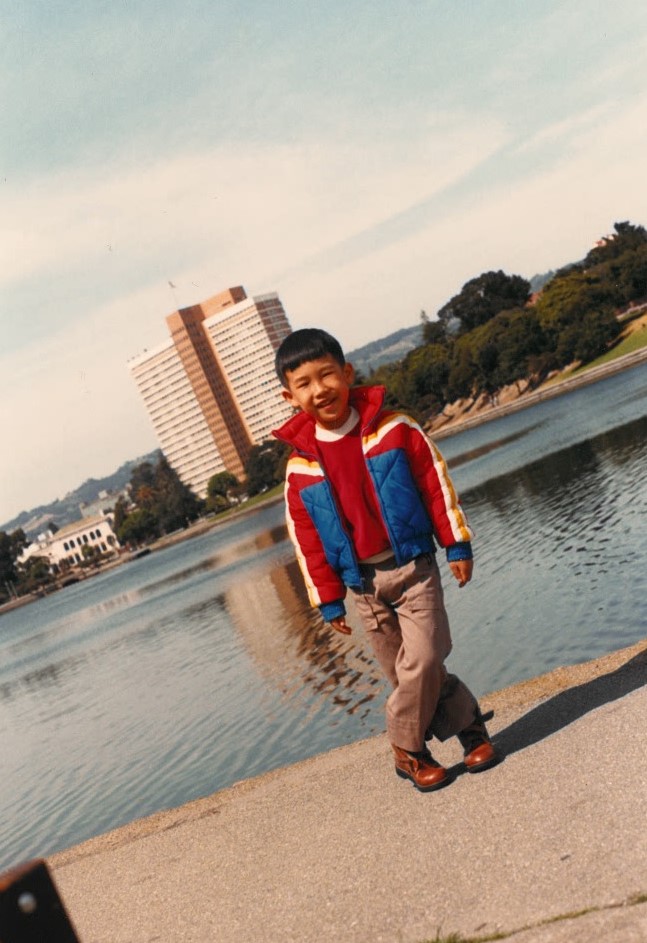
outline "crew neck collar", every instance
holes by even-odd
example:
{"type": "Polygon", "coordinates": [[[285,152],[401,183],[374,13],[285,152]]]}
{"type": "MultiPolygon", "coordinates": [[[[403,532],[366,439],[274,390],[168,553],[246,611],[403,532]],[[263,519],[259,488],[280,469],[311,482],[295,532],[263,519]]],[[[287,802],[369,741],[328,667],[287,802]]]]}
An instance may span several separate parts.
{"type": "Polygon", "coordinates": [[[315,436],[318,441],[326,441],[331,442],[336,441],[346,435],[355,428],[360,418],[357,410],[351,406],[349,417],[343,425],[336,429],[331,430],[318,425],[315,426],[315,436]]]}

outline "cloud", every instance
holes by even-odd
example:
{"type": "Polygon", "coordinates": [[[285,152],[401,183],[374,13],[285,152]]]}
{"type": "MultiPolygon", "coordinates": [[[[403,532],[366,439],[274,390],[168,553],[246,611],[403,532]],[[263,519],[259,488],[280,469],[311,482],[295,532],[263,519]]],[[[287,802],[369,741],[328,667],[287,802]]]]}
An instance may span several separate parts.
{"type": "Polygon", "coordinates": [[[329,268],[298,273],[289,280],[283,293],[298,327],[322,322],[337,332],[347,348],[359,345],[365,338],[415,324],[422,307],[431,316],[470,278],[490,269],[500,269],[528,277],[582,258],[600,235],[610,230],[615,221],[625,219],[647,225],[647,195],[641,185],[643,160],[647,139],[647,95],[607,115],[604,124],[588,119],[576,124],[566,149],[556,127],[545,137],[556,142],[549,160],[526,169],[526,173],[485,182],[468,200],[456,198],[452,209],[436,215],[433,204],[412,230],[399,233],[349,262],[339,259],[329,268]]]}
{"type": "MultiPolygon", "coordinates": [[[[543,95],[538,76],[546,71],[545,53],[526,40],[493,66],[487,34],[461,95],[460,57],[452,63],[455,74],[437,84],[426,59],[408,76],[416,95],[390,90],[387,106],[368,80],[373,99],[353,98],[350,84],[340,111],[321,87],[307,120],[289,127],[285,117],[300,100],[298,87],[288,105],[276,101],[276,84],[263,104],[265,138],[222,135],[217,144],[189,131],[211,123],[212,113],[198,114],[210,91],[201,87],[187,104],[192,124],[173,132],[171,150],[143,132],[131,149],[115,145],[116,159],[85,167],[83,151],[74,167],[19,181],[4,179],[0,247],[0,289],[3,294],[3,376],[12,378],[3,396],[5,454],[2,489],[8,515],[51,494],[61,494],[89,475],[112,470],[118,462],[153,447],[152,429],[125,366],[128,358],[167,336],[163,318],[175,307],[194,303],[231,284],[244,284],[250,293],[278,290],[294,325],[323,323],[351,347],[415,322],[422,307],[431,315],[469,278],[491,267],[530,275],[578,258],[618,219],[647,222],[641,157],[645,150],[647,99],[634,91],[638,60],[610,54],[578,64],[571,80],[551,78],[551,96],[562,81],[565,99],[543,95]],[[277,106],[284,108],[271,138],[265,133],[277,106]],[[532,90],[537,104],[522,110],[532,90]]],[[[581,2],[553,6],[540,34],[579,21],[581,2]]],[[[579,51],[602,49],[604,28],[596,25],[579,51]]],[[[631,45],[632,53],[645,52],[644,37],[631,45]]],[[[505,42],[506,20],[496,42],[505,42]]]]}
{"type": "Polygon", "coordinates": [[[109,471],[110,455],[123,459],[150,449],[155,438],[126,367],[127,359],[167,337],[164,316],[176,307],[196,302],[231,284],[243,283],[252,294],[300,284],[300,273],[354,234],[369,234],[393,216],[453,184],[502,144],[500,127],[475,124],[467,115],[423,117],[409,141],[380,139],[307,141],[278,145],[227,146],[160,159],[144,167],[105,166],[100,170],[51,173],[19,191],[8,184],[0,253],[12,259],[0,272],[0,284],[6,298],[22,290],[23,311],[13,307],[8,333],[18,338],[21,322],[38,321],[39,333],[28,342],[24,337],[13,356],[7,343],[0,361],[4,375],[13,378],[3,398],[7,419],[3,437],[15,459],[3,468],[2,492],[8,515],[28,503],[27,493],[62,494],[81,476],[109,471]]]}
{"type": "Polygon", "coordinates": [[[251,250],[267,260],[270,267],[303,254],[304,236],[310,254],[354,232],[375,226],[387,217],[452,183],[501,144],[501,129],[445,116],[418,126],[407,142],[380,139],[305,141],[291,144],[257,145],[229,145],[151,162],[146,166],[124,168],[118,164],[97,169],[49,174],[28,185],[5,186],[5,219],[0,237],[0,253],[13,261],[0,275],[0,284],[51,276],[59,271],[80,272],[99,262],[101,272],[124,257],[132,267],[152,257],[172,260],[175,253],[197,259],[219,256],[227,261],[251,250]]]}
{"type": "Polygon", "coordinates": [[[0,465],[0,520],[8,520],[21,510],[61,497],[88,477],[99,477],[113,471],[121,462],[147,452],[157,445],[151,425],[127,368],[130,338],[142,348],[144,333],[134,314],[143,311],[153,324],[163,299],[160,289],[154,286],[99,308],[82,321],[67,325],[57,336],[44,338],[11,355],[5,353],[0,359],[0,374],[12,378],[4,387],[2,397],[4,458],[0,465]]]}

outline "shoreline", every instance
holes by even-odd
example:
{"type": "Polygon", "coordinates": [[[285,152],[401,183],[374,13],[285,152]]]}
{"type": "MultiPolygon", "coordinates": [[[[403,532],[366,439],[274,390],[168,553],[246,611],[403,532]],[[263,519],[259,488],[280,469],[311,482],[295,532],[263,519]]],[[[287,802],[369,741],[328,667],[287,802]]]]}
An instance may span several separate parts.
{"type": "MultiPolygon", "coordinates": [[[[244,797],[254,790],[267,784],[274,784],[286,775],[295,776],[299,779],[306,779],[317,765],[328,757],[336,757],[370,743],[381,744],[387,734],[380,734],[331,748],[299,761],[272,769],[254,776],[241,779],[208,795],[190,800],[178,806],[160,810],[45,856],[54,870],[60,870],[81,860],[105,853],[213,814],[213,810],[227,802],[244,797]]],[[[494,711],[492,726],[504,723],[571,688],[577,688],[619,670],[630,661],[641,662],[647,673],[647,636],[637,642],[587,661],[557,667],[546,672],[484,695],[479,700],[484,713],[494,711]]]]}
{"type": "MultiPolygon", "coordinates": [[[[434,441],[438,441],[524,409],[639,365],[647,361],[647,346],[601,365],[584,370],[576,375],[547,381],[535,390],[518,394],[508,401],[497,405],[483,404],[474,406],[449,418],[441,414],[424,423],[424,428],[434,441]]],[[[204,534],[227,522],[251,515],[284,499],[282,493],[256,503],[253,507],[238,509],[210,519],[200,519],[185,529],[159,538],[148,546],[152,553],[204,534]]],[[[134,562],[130,555],[124,555],[108,561],[102,566],[86,573],[80,578],[84,581],[127,563],[134,562]]],[[[42,598],[39,594],[29,594],[9,601],[0,605],[0,616],[42,598]]],[[[59,587],[43,594],[47,596],[58,592],[66,587],[59,587]]]]}
{"type": "Polygon", "coordinates": [[[394,775],[388,737],[382,732],[257,776],[47,856],[64,904],[81,938],[100,943],[142,943],[167,939],[179,943],[234,943],[261,938],[267,943],[353,943],[515,940],[525,943],[586,943],[594,939],[647,940],[647,889],[643,872],[647,843],[642,823],[647,813],[642,742],[636,736],[647,708],[647,638],[635,644],[570,668],[561,668],[484,697],[482,706],[496,709],[489,729],[505,760],[477,779],[466,774],[456,739],[434,745],[434,756],[453,772],[449,787],[426,797],[394,775]]]}
{"type": "MultiPolygon", "coordinates": [[[[154,553],[204,534],[232,520],[237,520],[244,516],[249,516],[262,509],[283,500],[283,493],[256,504],[252,507],[238,510],[208,519],[200,519],[184,529],[158,538],[152,543],[140,549],[154,553]]],[[[93,567],[79,576],[78,582],[83,582],[130,563],[135,564],[137,558],[126,552],[97,567],[93,567]]],[[[60,592],[69,587],[57,586],[41,594],[33,593],[15,598],[0,605],[0,616],[14,610],[60,592]]]]}
{"type": "Polygon", "coordinates": [[[589,385],[647,361],[647,346],[639,350],[623,355],[610,362],[586,369],[575,375],[546,381],[538,388],[530,392],[522,391],[507,402],[496,405],[485,404],[467,409],[453,417],[448,418],[440,414],[425,423],[425,429],[436,441],[529,407],[584,386],[589,385]],[[476,412],[471,411],[476,408],[476,412]]]}

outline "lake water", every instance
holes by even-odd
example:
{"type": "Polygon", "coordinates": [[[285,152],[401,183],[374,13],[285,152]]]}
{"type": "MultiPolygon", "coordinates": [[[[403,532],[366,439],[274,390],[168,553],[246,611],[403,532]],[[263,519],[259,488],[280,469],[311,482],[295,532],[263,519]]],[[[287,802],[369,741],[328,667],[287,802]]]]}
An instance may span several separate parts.
{"type": "MultiPolygon", "coordinates": [[[[152,812],[207,795],[238,780],[382,731],[386,690],[350,604],[350,619],[357,627],[350,639],[334,633],[310,610],[284,525],[282,504],[276,504],[181,544],[155,553],[0,616],[0,871],[31,857],[48,854],[152,812]]],[[[480,695],[565,664],[572,664],[636,642],[647,635],[644,601],[647,596],[647,364],[444,440],[440,444],[476,534],[473,583],[461,590],[444,578],[454,642],[450,665],[480,695]]]]}

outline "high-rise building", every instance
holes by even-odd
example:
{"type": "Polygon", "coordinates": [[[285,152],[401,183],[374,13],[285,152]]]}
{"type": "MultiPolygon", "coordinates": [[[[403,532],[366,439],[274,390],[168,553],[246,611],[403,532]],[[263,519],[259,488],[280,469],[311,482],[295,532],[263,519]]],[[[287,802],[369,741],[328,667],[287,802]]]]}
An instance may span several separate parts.
{"type": "Polygon", "coordinates": [[[163,452],[182,480],[198,494],[204,496],[209,478],[226,469],[241,479],[251,447],[269,438],[271,430],[288,418],[292,411],[280,395],[280,385],[274,370],[275,351],[291,329],[279,298],[273,293],[249,298],[240,286],[222,292],[202,303],[178,310],[166,318],[171,337],[163,344],[132,359],[128,364],[148,411],[163,452]]]}

